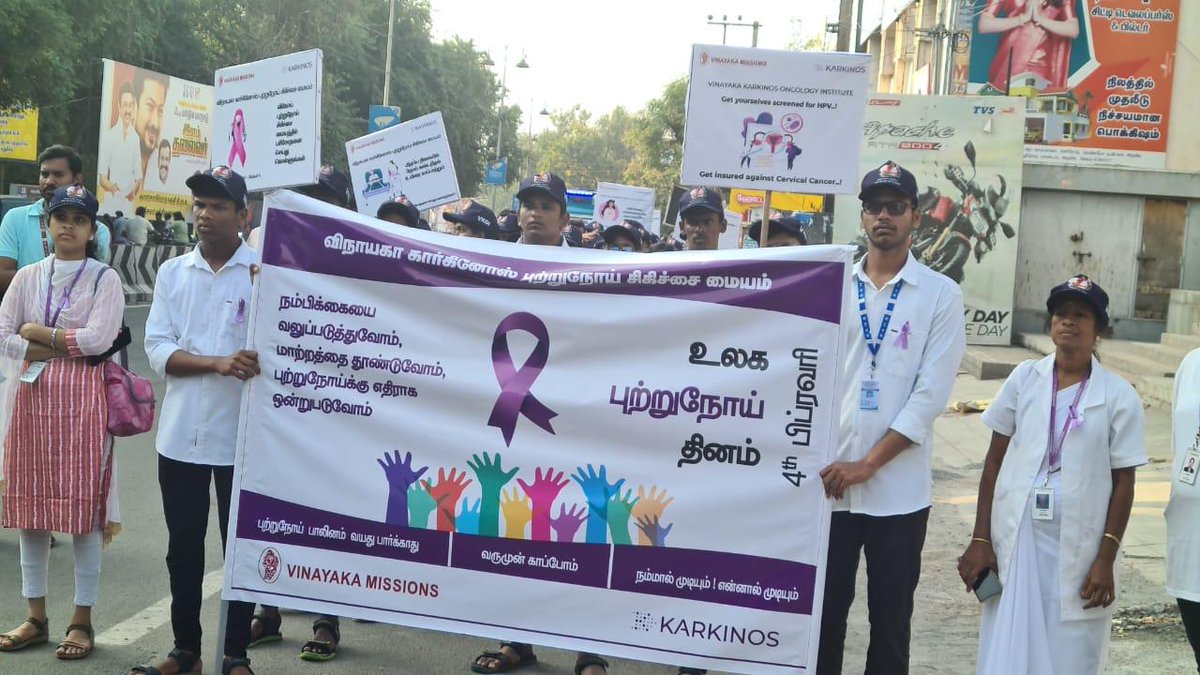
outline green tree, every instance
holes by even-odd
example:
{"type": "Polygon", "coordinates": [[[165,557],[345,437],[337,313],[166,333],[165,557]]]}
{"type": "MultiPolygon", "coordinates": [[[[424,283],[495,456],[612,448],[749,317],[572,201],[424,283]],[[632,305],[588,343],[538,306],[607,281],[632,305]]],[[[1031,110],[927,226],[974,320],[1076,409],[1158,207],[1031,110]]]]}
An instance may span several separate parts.
{"type": "Polygon", "coordinates": [[[687,78],[680,78],[668,84],[661,96],[649,102],[637,116],[635,122],[625,138],[633,156],[623,173],[623,183],[655,188],[659,205],[664,209],[673,187],[678,183],[681,165],[687,91],[687,78]]]}

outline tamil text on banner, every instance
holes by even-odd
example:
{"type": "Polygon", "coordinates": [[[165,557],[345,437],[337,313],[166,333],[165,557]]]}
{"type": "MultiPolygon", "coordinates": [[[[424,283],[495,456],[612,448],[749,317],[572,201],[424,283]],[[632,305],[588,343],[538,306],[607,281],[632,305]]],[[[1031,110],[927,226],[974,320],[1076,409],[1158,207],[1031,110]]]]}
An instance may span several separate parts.
{"type": "Polygon", "coordinates": [[[684,252],[662,259],[594,250],[515,246],[417,231],[385,232],[372,219],[279,191],[268,195],[263,264],[249,321],[263,370],[245,393],[224,597],[652,661],[758,673],[796,673],[815,664],[830,508],[818,474],[834,454],[839,397],[843,299],[851,257],[849,247],[776,248],[748,260],[738,251],[684,252]]]}
{"type": "Polygon", "coordinates": [[[374,217],[380,205],[404,195],[420,211],[453,202],[461,196],[441,112],[434,112],[345,143],[347,156],[358,212],[374,217]]]}
{"type": "Polygon", "coordinates": [[[648,226],[653,214],[655,202],[655,190],[651,188],[630,186],[599,181],[594,197],[594,212],[591,218],[605,228],[629,219],[648,226]]]}
{"type": "Polygon", "coordinates": [[[212,87],[122,63],[104,59],[101,98],[96,191],[101,213],[131,215],[137,207],[144,207],[151,216],[156,212],[190,211],[191,193],[185,183],[188,177],[209,167],[213,117],[213,91],[212,87]]]}
{"type": "Polygon", "coordinates": [[[213,138],[213,163],[226,165],[243,175],[250,191],[317,183],[321,161],[321,103],[322,51],[315,49],[220,69],[215,72],[216,98],[213,138]]]}
{"type": "Polygon", "coordinates": [[[1056,0],[1030,3],[1031,11],[1019,0],[976,0],[976,17],[971,48],[968,92],[986,94],[1008,93],[1024,97],[1026,106],[1025,153],[1026,162],[1159,169],[1165,167],[1169,113],[1175,72],[1174,66],[1181,0],[1056,0]]]}
{"type": "Polygon", "coordinates": [[[681,179],[684,184],[827,193],[850,193],[857,190],[857,146],[866,99],[870,55],[782,51],[707,45],[694,45],[687,103],[681,179]]]}
{"type": "Polygon", "coordinates": [[[0,159],[35,162],[38,155],[38,128],[39,112],[37,108],[18,108],[16,109],[0,109],[0,159]]]}
{"type": "MultiPolygon", "coordinates": [[[[870,100],[862,140],[862,175],[892,160],[915,174],[919,188],[919,224],[913,235],[911,250],[916,259],[959,283],[964,296],[966,336],[970,344],[1010,344],[1022,182],[1021,136],[1023,127],[1022,99],[1015,97],[880,96],[870,100]]],[[[835,210],[834,242],[857,242],[861,254],[866,245],[861,226],[861,207],[856,197],[840,197],[835,210]]]]}

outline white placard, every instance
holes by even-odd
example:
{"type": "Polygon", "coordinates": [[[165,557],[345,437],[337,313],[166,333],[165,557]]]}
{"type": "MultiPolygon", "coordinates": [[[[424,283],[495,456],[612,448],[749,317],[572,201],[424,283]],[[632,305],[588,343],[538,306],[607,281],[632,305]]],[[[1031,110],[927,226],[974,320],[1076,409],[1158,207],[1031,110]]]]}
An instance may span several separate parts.
{"type": "Polygon", "coordinates": [[[598,182],[594,198],[594,212],[593,219],[604,228],[629,220],[637,221],[647,228],[651,226],[654,212],[655,192],[653,188],[638,187],[606,182],[598,182]]]}
{"type": "Polygon", "coordinates": [[[317,183],[321,161],[321,100],[322,50],[315,49],[220,69],[215,72],[215,104],[212,160],[214,164],[224,164],[243,176],[250,192],[317,183]]]}
{"type": "Polygon", "coordinates": [[[725,231],[720,234],[718,241],[718,249],[724,250],[740,248],[739,244],[742,236],[742,223],[740,214],[736,211],[726,210],[724,215],[727,223],[725,231]]]}
{"type": "Polygon", "coordinates": [[[347,142],[346,151],[358,212],[374,217],[380,205],[403,195],[421,211],[455,201],[461,197],[441,112],[434,112],[347,142]]]}
{"type": "Polygon", "coordinates": [[[704,45],[693,46],[682,168],[682,184],[823,193],[850,193],[858,190],[858,153],[868,85],[869,55],[820,52],[797,52],[704,45]]]}

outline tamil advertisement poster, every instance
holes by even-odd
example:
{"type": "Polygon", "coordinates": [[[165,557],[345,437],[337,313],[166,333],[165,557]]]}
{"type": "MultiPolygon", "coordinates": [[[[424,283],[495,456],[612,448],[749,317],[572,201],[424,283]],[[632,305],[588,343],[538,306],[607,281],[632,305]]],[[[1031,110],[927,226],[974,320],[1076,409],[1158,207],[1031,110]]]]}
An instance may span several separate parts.
{"type": "Polygon", "coordinates": [[[830,510],[818,473],[835,453],[843,339],[851,336],[840,319],[852,252],[849,247],[778,248],[747,259],[738,251],[682,252],[663,259],[604,251],[500,244],[421,231],[379,229],[378,221],[282,191],[268,194],[262,265],[251,310],[251,341],[263,367],[244,395],[224,592],[226,598],[664,663],[747,673],[795,673],[815,665],[830,510]]]}
{"type": "Polygon", "coordinates": [[[38,155],[38,130],[39,110],[35,108],[20,108],[18,109],[0,109],[0,160],[9,160],[35,162],[38,155]]]}
{"type": "Polygon", "coordinates": [[[209,168],[213,115],[213,87],[105,59],[103,63],[96,192],[101,212],[115,215],[118,210],[129,216],[138,207],[144,207],[149,215],[159,212],[188,212],[191,204],[191,194],[184,181],[194,173],[209,168]]]}
{"type": "Polygon", "coordinates": [[[630,186],[606,182],[598,182],[594,197],[594,211],[592,219],[603,228],[629,220],[639,222],[645,227],[649,227],[655,205],[656,194],[653,188],[630,186]]]}
{"type": "MultiPolygon", "coordinates": [[[[970,344],[1010,344],[1022,183],[1021,135],[1023,127],[1022,99],[1015,97],[883,96],[870,99],[863,131],[860,176],[891,160],[914,173],[919,187],[919,225],[914,233],[911,251],[916,259],[959,283],[964,296],[966,336],[970,344]]],[[[861,206],[856,196],[839,197],[835,209],[834,242],[856,244],[861,255],[866,245],[861,227],[861,206]]]]}
{"type": "Polygon", "coordinates": [[[250,191],[317,183],[321,161],[321,106],[322,50],[315,49],[216,70],[214,78],[216,105],[213,133],[213,163],[229,166],[244,177],[250,191]]]}
{"type": "Polygon", "coordinates": [[[845,193],[857,191],[857,157],[846,149],[856,147],[868,86],[869,55],[816,52],[796,52],[694,44],[688,90],[681,179],[683,184],[800,192],[845,193]]]}
{"type": "Polygon", "coordinates": [[[381,205],[403,195],[420,211],[452,202],[460,198],[459,187],[441,112],[434,112],[347,142],[346,153],[358,211],[373,217],[381,205]]]}
{"type": "Polygon", "coordinates": [[[969,70],[969,93],[1023,96],[1027,112],[1025,124],[1025,162],[1158,169],[1165,167],[1168,128],[1181,0],[1047,0],[1026,3],[1019,0],[977,0],[969,70]]]}

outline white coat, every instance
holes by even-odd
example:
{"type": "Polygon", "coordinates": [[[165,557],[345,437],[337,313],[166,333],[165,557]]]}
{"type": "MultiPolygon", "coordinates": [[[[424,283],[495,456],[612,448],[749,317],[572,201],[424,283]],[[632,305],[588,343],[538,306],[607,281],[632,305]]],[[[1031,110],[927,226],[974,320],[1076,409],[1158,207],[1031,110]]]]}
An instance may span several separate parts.
{"type": "MultiPolygon", "coordinates": [[[[1092,373],[1078,408],[1081,423],[1066,436],[1061,455],[1062,476],[1057,505],[1062,517],[1059,568],[1061,620],[1094,618],[1115,611],[1116,601],[1107,608],[1083,609],[1084,601],[1079,595],[1088,572],[1097,555],[1103,535],[1112,488],[1111,470],[1138,466],[1147,463],[1143,437],[1144,417],[1142,402],[1130,384],[1107,370],[1093,357],[1092,373]]],[[[1046,459],[1055,356],[1050,355],[1038,361],[1030,360],[1017,365],[983,416],[983,422],[994,431],[1012,437],[996,481],[991,518],[991,541],[998,560],[1001,584],[1005,583],[1013,558],[1016,536],[1038,474],[1046,459]]],[[[1056,435],[1068,411],[1059,409],[1056,435]]]]}
{"type": "Polygon", "coordinates": [[[1173,408],[1173,423],[1172,446],[1174,453],[1170,501],[1165,513],[1167,524],[1167,591],[1171,596],[1194,602],[1200,602],[1200,479],[1190,486],[1179,479],[1187,456],[1195,440],[1200,421],[1200,348],[1187,355],[1176,372],[1173,408]]]}

